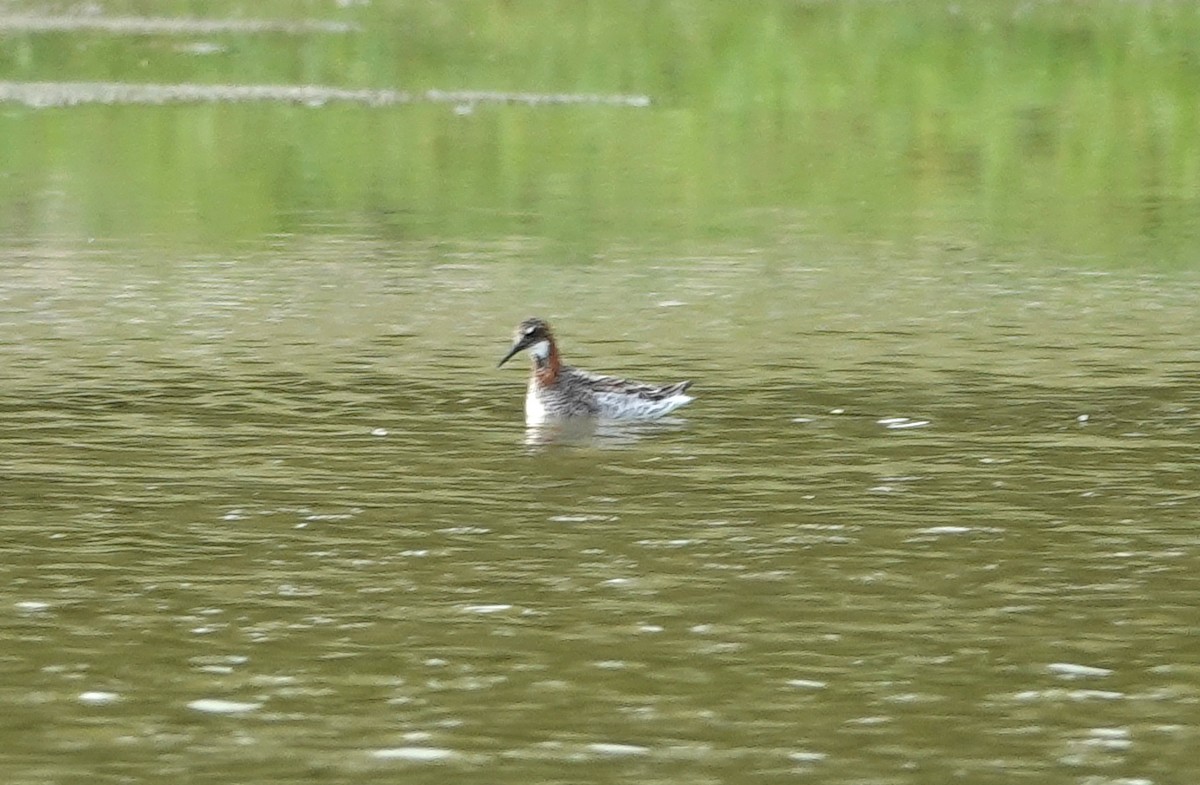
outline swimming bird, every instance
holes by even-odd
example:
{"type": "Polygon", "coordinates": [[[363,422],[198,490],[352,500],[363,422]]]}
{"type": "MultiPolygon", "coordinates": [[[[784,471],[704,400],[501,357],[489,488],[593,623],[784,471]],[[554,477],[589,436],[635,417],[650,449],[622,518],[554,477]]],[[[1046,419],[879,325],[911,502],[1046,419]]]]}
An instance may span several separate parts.
{"type": "Polygon", "coordinates": [[[550,326],[540,318],[528,318],[517,327],[511,349],[500,361],[497,368],[522,350],[528,350],[533,363],[525,404],[526,424],[533,426],[551,421],[583,417],[606,419],[653,419],[664,415],[694,400],[684,392],[693,384],[689,380],[661,387],[611,376],[598,375],[563,364],[550,326]]]}

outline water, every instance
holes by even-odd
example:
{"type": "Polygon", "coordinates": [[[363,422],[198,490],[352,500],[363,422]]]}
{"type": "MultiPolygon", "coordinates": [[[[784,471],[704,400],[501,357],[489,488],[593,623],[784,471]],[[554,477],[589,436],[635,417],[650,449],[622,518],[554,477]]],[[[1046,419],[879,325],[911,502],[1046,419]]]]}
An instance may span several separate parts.
{"type": "Polygon", "coordinates": [[[213,4],[207,17],[135,17],[119,2],[67,17],[17,2],[2,9],[0,75],[0,631],[0,780],[17,785],[84,782],[435,783],[1018,782],[1129,785],[1197,780],[1197,507],[1199,147],[1194,129],[1196,11],[1173,5],[866,4],[646,5],[472,4],[452,19],[441,4],[373,2],[297,14],[291,4],[213,4]],[[551,320],[568,362],[662,384],[692,378],[696,400],[664,422],[527,431],[521,363],[495,368],[521,318],[551,320]]]}
{"type": "Polygon", "coordinates": [[[463,252],[459,262],[422,261],[345,241],[297,252],[286,244],[260,258],[122,264],[111,250],[21,256],[4,277],[3,446],[8,728],[4,766],[18,783],[170,776],[261,781],[572,781],[595,777],[662,782],[820,777],[835,781],[1165,781],[1192,768],[1196,546],[1194,280],[1186,278],[975,261],[972,273],[927,275],[948,260],[877,255],[858,268],[797,254],[637,259],[580,269],[463,252]],[[522,424],[523,372],[494,368],[514,323],[529,310],[556,319],[566,356],[582,366],[656,379],[695,378],[699,398],[669,422],[572,434],[527,434],[522,424]],[[376,263],[347,267],[336,260],[372,254],[376,263]]]}

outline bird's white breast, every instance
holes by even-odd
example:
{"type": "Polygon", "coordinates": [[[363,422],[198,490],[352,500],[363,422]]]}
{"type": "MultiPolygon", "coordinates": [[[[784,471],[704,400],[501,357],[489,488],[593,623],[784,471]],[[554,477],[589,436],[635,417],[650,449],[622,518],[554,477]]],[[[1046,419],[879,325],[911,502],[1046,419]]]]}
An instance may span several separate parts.
{"type": "Polygon", "coordinates": [[[526,425],[536,425],[545,423],[549,417],[545,406],[538,392],[535,384],[531,383],[528,387],[525,405],[526,425]]]}

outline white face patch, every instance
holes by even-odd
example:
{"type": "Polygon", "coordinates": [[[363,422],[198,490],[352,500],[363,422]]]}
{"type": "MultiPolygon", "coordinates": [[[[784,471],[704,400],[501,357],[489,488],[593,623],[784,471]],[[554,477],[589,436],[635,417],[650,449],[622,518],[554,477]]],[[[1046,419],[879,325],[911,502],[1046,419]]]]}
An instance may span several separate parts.
{"type": "Polygon", "coordinates": [[[546,340],[542,340],[530,346],[528,350],[533,357],[540,361],[544,361],[549,357],[550,351],[550,343],[546,340]]]}

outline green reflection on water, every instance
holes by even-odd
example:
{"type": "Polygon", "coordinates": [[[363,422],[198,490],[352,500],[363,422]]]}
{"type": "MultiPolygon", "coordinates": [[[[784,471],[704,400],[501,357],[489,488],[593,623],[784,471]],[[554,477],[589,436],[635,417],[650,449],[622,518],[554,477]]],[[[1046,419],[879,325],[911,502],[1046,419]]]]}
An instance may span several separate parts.
{"type": "MultiPolygon", "coordinates": [[[[7,105],[0,114],[0,229],[11,237],[130,238],[151,235],[173,243],[224,244],[351,222],[391,238],[538,236],[564,243],[578,259],[612,238],[661,241],[734,235],[748,238],[779,235],[781,209],[797,231],[846,237],[921,237],[1093,257],[1115,263],[1188,264],[1198,255],[1200,183],[1200,10],[1191,4],[1107,2],[1086,7],[1000,3],[609,3],[588,5],[394,2],[328,9],[290,4],[218,3],[204,9],[206,17],[310,18],[349,23],[350,31],[129,35],[84,30],[65,33],[1,30],[0,79],[268,84],[646,94],[655,100],[651,109],[599,107],[251,105],[95,106],[40,110],[7,105]]],[[[140,4],[104,3],[111,16],[136,13],[140,4]]],[[[190,13],[191,3],[156,5],[157,14],[190,13]]]]}

